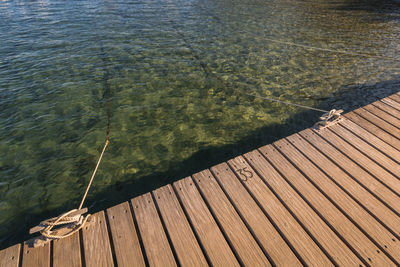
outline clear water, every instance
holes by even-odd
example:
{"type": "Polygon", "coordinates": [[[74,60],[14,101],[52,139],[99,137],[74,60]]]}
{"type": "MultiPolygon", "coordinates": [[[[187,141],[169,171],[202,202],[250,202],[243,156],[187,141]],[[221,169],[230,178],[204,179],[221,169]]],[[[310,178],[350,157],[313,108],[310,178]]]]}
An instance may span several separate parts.
{"type": "MultiPolygon", "coordinates": [[[[187,175],[313,124],[319,114],[251,97],[244,93],[256,94],[315,107],[326,107],[329,99],[339,99],[342,91],[361,90],[363,96],[382,90],[398,90],[400,34],[400,5],[390,2],[353,1],[237,0],[61,1],[20,1],[2,0],[0,5],[0,241],[3,247],[27,236],[27,229],[39,221],[77,206],[94,167],[105,137],[108,119],[110,123],[111,143],[106,153],[86,204],[94,211],[109,206],[187,175]],[[365,56],[340,53],[328,50],[370,54],[365,56]]],[[[358,98],[346,98],[337,103],[357,103],[358,98]]]]}

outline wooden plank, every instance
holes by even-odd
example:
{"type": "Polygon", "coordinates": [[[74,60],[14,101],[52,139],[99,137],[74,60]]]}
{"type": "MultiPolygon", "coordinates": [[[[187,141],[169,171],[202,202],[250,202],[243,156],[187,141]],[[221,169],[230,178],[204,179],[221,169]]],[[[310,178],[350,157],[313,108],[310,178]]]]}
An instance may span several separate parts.
{"type": "Polygon", "coordinates": [[[93,267],[102,266],[114,266],[113,262],[112,255],[108,233],[107,229],[105,216],[103,211],[91,215],[91,223],[83,227],[82,232],[82,238],[83,242],[84,254],[85,265],[88,267],[95,266],[93,267]]]}
{"type": "Polygon", "coordinates": [[[68,267],[77,267],[81,266],[82,261],[81,256],[80,246],[79,233],[77,233],[65,238],[53,241],[53,266],[68,267]]]}
{"type": "Polygon", "coordinates": [[[150,266],[177,266],[174,257],[161,221],[159,217],[154,203],[151,194],[148,193],[132,199],[132,204],[139,230],[141,236],[148,261],[150,266]]]}
{"type": "Polygon", "coordinates": [[[384,141],[392,146],[396,148],[400,148],[400,139],[397,138],[393,135],[383,130],[374,124],[353,112],[351,112],[346,114],[345,113],[344,117],[350,120],[367,131],[384,141]]]}
{"type": "Polygon", "coordinates": [[[378,164],[383,167],[396,177],[400,177],[400,164],[399,166],[400,158],[400,151],[393,149],[387,148],[395,154],[390,155],[396,160],[393,160],[386,155],[357,136],[350,131],[340,125],[335,125],[331,127],[330,126],[329,130],[349,143],[355,147],[366,155],[378,164]]]}
{"type": "Polygon", "coordinates": [[[174,192],[171,184],[158,189],[153,192],[157,204],[174,248],[181,266],[208,266],[207,262],[203,254],[194,234],[174,192]]]}
{"type": "MultiPolygon", "coordinates": [[[[302,264],[296,256],[265,215],[261,209],[246,190],[226,163],[223,163],[215,166],[211,169],[215,177],[226,192],[243,219],[256,237],[258,241],[263,247],[274,263],[278,264],[282,264],[284,263],[289,266],[298,266],[302,264]]],[[[214,184],[214,178],[210,178],[212,184],[214,184]]],[[[245,178],[250,177],[251,176],[245,176],[245,178]]]]}
{"type": "Polygon", "coordinates": [[[339,137],[332,132],[327,129],[326,130],[318,132],[318,134],[327,140],[331,144],[349,158],[354,160],[357,164],[370,173],[379,181],[389,187],[400,196],[400,184],[398,179],[390,173],[366,156],[339,137]]]}
{"type": "Polygon", "coordinates": [[[351,121],[344,119],[346,120],[342,120],[339,124],[340,125],[347,129],[347,130],[353,134],[357,135],[357,136],[365,141],[370,145],[374,147],[396,162],[400,164],[399,160],[400,158],[400,147],[397,149],[383,141],[371,133],[367,131],[351,121]]]}
{"type": "MultiPolygon", "coordinates": [[[[383,266],[393,265],[393,262],[379,250],[377,246],[373,243],[330,201],[311,183],[275,148],[284,149],[284,146],[291,146],[286,140],[281,140],[280,142],[276,142],[276,147],[271,145],[265,146],[259,149],[269,160],[272,165],[280,172],[297,192],[307,200],[308,204],[318,211],[319,215],[323,217],[335,231],[347,241],[348,245],[354,249],[364,260],[366,262],[383,266]]],[[[327,190],[333,190],[333,188],[328,186],[327,190]]],[[[292,156],[298,156],[293,153],[292,156]]]]}
{"type": "Polygon", "coordinates": [[[393,100],[389,98],[386,98],[379,100],[387,105],[391,106],[391,107],[396,109],[396,110],[400,111],[400,103],[393,100]]]}
{"type": "Polygon", "coordinates": [[[108,219],[115,252],[116,259],[118,266],[145,266],[145,262],[143,256],[135,226],[129,204],[128,202],[125,202],[111,208],[107,209],[107,215],[108,219]]]}
{"type": "Polygon", "coordinates": [[[356,266],[364,264],[349,248],[315,212],[294,190],[258,151],[252,151],[244,155],[254,169],[259,173],[261,177],[276,193],[293,213],[301,222],[320,244],[329,254],[335,262],[336,264],[345,266],[354,265],[356,266]]]}
{"type": "Polygon", "coordinates": [[[22,260],[21,258],[22,265],[20,266],[25,267],[23,266],[30,267],[34,266],[37,267],[46,267],[50,266],[50,243],[47,243],[43,246],[32,248],[28,245],[29,241],[28,242],[24,242],[22,260]]]}
{"type": "MultiPolygon", "coordinates": [[[[240,156],[228,161],[229,164],[241,178],[242,184],[249,190],[251,194],[263,210],[265,214],[268,214],[272,220],[303,260],[308,266],[332,266],[332,263],[329,259],[314,241],[296,220],[282,204],[270,189],[266,185],[248,163],[244,159],[244,158],[240,156]],[[248,177],[244,177],[241,173],[246,173],[248,177]]],[[[223,184],[233,184],[231,179],[227,181],[223,184]]],[[[233,188],[232,190],[237,190],[239,189],[233,188]]]]}
{"type": "Polygon", "coordinates": [[[397,94],[394,94],[388,97],[391,99],[399,103],[400,103],[400,94],[399,93],[395,93],[397,94]]]}
{"type": "MultiPolygon", "coordinates": [[[[385,248],[396,261],[400,262],[400,250],[392,245],[392,238],[396,238],[373,217],[348,195],[343,191],[319,169],[311,162],[287,140],[282,139],[273,144],[280,149],[277,149],[286,156],[290,161],[293,164],[306,175],[312,184],[322,192],[341,210],[341,212],[352,220],[341,219],[342,215],[334,216],[336,223],[334,224],[330,218],[338,211],[332,211],[332,205],[324,203],[324,197],[319,193],[314,193],[312,189],[309,190],[312,198],[316,198],[319,194],[322,201],[317,200],[314,205],[329,222],[332,222],[333,226],[338,230],[337,225],[344,228],[342,235],[345,239],[349,239],[349,234],[355,239],[352,243],[355,248],[360,254],[364,254],[364,259],[369,262],[368,258],[371,258],[371,264],[377,264],[377,259],[372,257],[382,257],[380,248],[385,248]],[[372,239],[381,246],[378,248],[367,239],[358,229],[354,232],[353,222],[360,228],[372,239]],[[349,226],[344,224],[352,224],[349,226]],[[368,248],[364,248],[367,244],[368,248]]],[[[294,173],[293,185],[300,184],[298,188],[303,187],[300,183],[302,182],[301,176],[293,172],[284,176],[288,177],[294,173]]],[[[282,160],[279,164],[286,170],[290,170],[282,160]]],[[[296,142],[292,136],[292,142],[296,142]]],[[[307,187],[312,187],[309,183],[307,187]]],[[[280,160],[280,156],[276,160],[280,160]]],[[[305,196],[307,194],[301,193],[305,196]]],[[[387,258],[382,260],[388,260],[387,258]]]]}
{"type": "Polygon", "coordinates": [[[316,147],[328,158],[339,166],[353,177],[358,183],[362,184],[364,188],[366,188],[382,201],[385,203],[397,212],[397,214],[400,214],[399,199],[397,195],[396,195],[386,187],[352,161],[323,139],[314,132],[308,129],[299,133],[302,137],[308,141],[316,147]]]}
{"type": "Polygon", "coordinates": [[[19,262],[20,254],[21,244],[17,244],[7,248],[0,251],[0,266],[9,267],[17,267],[19,266],[19,262]]]}
{"type": "MultiPolygon", "coordinates": [[[[296,147],[311,161],[321,169],[337,184],[350,195],[360,203],[380,220],[385,225],[396,233],[400,233],[400,218],[390,210],[380,201],[354,179],[345,172],[324,155],[315,148],[298,134],[295,134],[287,138],[290,143],[296,147]]],[[[329,150],[324,148],[327,143],[321,143],[319,148],[329,152],[329,150]]],[[[398,242],[397,238],[391,237],[396,241],[398,242]]],[[[395,244],[392,244],[393,247],[395,244]]]]}
{"type": "Polygon", "coordinates": [[[239,266],[238,262],[210,212],[204,202],[193,181],[190,177],[188,177],[174,183],[173,185],[176,191],[196,233],[212,266],[239,266]]]}
{"type": "MultiPolygon", "coordinates": [[[[390,105],[391,104],[386,104],[386,103],[382,101],[379,101],[372,103],[372,105],[384,111],[392,116],[396,118],[400,118],[400,110],[398,110],[390,105]]],[[[400,104],[399,105],[400,107],[400,104]]]]}
{"type": "Polygon", "coordinates": [[[193,175],[193,179],[199,187],[201,192],[212,211],[216,219],[234,248],[241,262],[246,266],[272,266],[257,243],[254,239],[244,223],[221,189],[209,170],[205,170],[193,175]]]}
{"type": "Polygon", "coordinates": [[[360,116],[369,121],[388,133],[389,133],[398,139],[400,139],[400,134],[398,128],[397,128],[391,124],[385,121],[373,114],[364,109],[361,108],[354,111],[353,112],[360,116]]]}
{"type": "MultiPolygon", "coordinates": [[[[362,108],[377,116],[398,128],[400,127],[400,120],[393,116],[378,108],[371,104],[366,106],[365,106],[362,108]]],[[[400,132],[399,128],[397,131],[400,132]]]]}

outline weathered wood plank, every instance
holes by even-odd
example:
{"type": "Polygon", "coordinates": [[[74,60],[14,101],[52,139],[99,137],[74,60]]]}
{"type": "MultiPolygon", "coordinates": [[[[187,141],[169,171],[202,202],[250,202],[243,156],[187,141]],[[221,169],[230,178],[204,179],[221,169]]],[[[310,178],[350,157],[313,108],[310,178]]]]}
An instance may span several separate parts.
{"type": "MultiPolygon", "coordinates": [[[[396,118],[400,118],[400,110],[398,110],[390,105],[391,104],[386,104],[386,103],[382,101],[378,101],[373,103],[372,104],[372,105],[387,113],[396,118]]],[[[399,105],[400,107],[400,104],[399,105]]]]}
{"type": "MultiPolygon", "coordinates": [[[[238,173],[241,178],[242,183],[249,191],[265,213],[269,215],[278,228],[308,266],[332,266],[332,262],[330,260],[319,247],[319,244],[315,243],[314,241],[296,220],[282,204],[270,189],[266,185],[248,163],[244,159],[244,158],[240,156],[228,161],[229,165],[238,173]],[[248,177],[244,177],[241,173],[246,173],[248,177]],[[248,178],[250,174],[252,178],[248,178]]],[[[226,183],[233,183],[230,181],[226,181],[226,183]]]]}
{"type": "MultiPolygon", "coordinates": [[[[223,163],[215,166],[211,169],[216,178],[229,196],[234,205],[238,210],[241,216],[257,238],[260,243],[271,258],[273,262],[279,265],[297,266],[302,264],[299,260],[282,237],[279,234],[260,208],[243,186],[226,163],[223,163]]],[[[250,173],[245,173],[244,175],[249,174],[244,178],[250,177],[250,173]]]]}
{"type": "MultiPolygon", "coordinates": [[[[365,106],[362,108],[364,109],[386,121],[391,124],[397,127],[397,128],[400,127],[400,120],[393,116],[378,108],[372,104],[365,106]]],[[[400,131],[400,129],[396,130],[399,131],[400,131]]]]}
{"type": "Polygon", "coordinates": [[[165,232],[163,228],[162,223],[159,217],[154,203],[151,194],[148,193],[132,199],[132,204],[134,212],[138,225],[139,231],[141,236],[148,261],[150,266],[177,266],[165,232]]]}
{"type": "Polygon", "coordinates": [[[158,189],[153,192],[156,202],[170,237],[181,266],[208,266],[207,262],[203,254],[194,234],[175,194],[171,185],[167,185],[158,189]]]}
{"type": "Polygon", "coordinates": [[[400,93],[396,93],[398,94],[394,94],[388,97],[389,98],[399,103],[400,103],[400,93]]]}
{"type": "MultiPolygon", "coordinates": [[[[310,201],[333,226],[341,232],[342,236],[352,244],[357,251],[369,262],[369,257],[371,260],[371,264],[377,264],[381,259],[382,255],[380,249],[386,247],[388,252],[400,263],[400,250],[392,246],[392,238],[396,238],[374,218],[347,194],[343,191],[319,169],[311,162],[287,140],[282,139],[274,143],[274,146],[290,160],[291,164],[293,164],[307,176],[308,180],[338,207],[340,211],[352,220],[344,219],[340,212],[338,213],[322,194],[312,188],[311,184],[305,183],[300,174],[296,174],[296,171],[289,173],[290,166],[283,161],[279,155],[276,159],[282,167],[284,175],[287,177],[292,176],[292,184],[299,188],[303,187],[304,190],[307,185],[310,197],[317,200],[314,202],[310,201]],[[378,248],[360,231],[352,224],[354,223],[381,246],[378,248]]],[[[299,190],[306,197],[307,193],[299,190]]],[[[291,138],[292,142],[298,141],[291,138]]],[[[383,260],[387,261],[389,259],[385,258],[383,260]]]]}
{"type": "Polygon", "coordinates": [[[385,131],[389,133],[397,138],[400,138],[400,136],[399,129],[386,121],[377,116],[362,108],[361,108],[354,111],[353,112],[367,120],[374,124],[385,131]]]}
{"type": "MultiPolygon", "coordinates": [[[[319,151],[298,134],[295,134],[287,138],[290,143],[296,147],[311,161],[321,169],[337,184],[350,195],[360,203],[380,220],[385,225],[396,233],[400,233],[400,218],[390,210],[380,201],[374,196],[356,180],[351,177],[334,163],[319,151]]],[[[394,250],[397,249],[397,244],[392,241],[391,246],[395,246],[394,250]]],[[[321,142],[320,148],[324,149],[325,144],[321,142]]],[[[391,237],[396,241],[398,242],[397,238],[391,237]]]]}
{"type": "Polygon", "coordinates": [[[400,177],[400,164],[399,166],[400,158],[400,151],[393,149],[387,148],[388,150],[387,152],[391,151],[394,154],[390,155],[395,159],[395,161],[374,147],[369,144],[359,137],[343,127],[338,124],[329,128],[329,130],[349,143],[367,156],[378,164],[383,167],[397,177],[400,177]]]}
{"type": "Polygon", "coordinates": [[[64,267],[80,267],[82,262],[80,248],[79,232],[65,238],[53,241],[53,265],[59,267],[57,266],[64,267]]]}
{"type": "Polygon", "coordinates": [[[392,106],[391,107],[396,109],[396,110],[400,111],[400,103],[397,102],[389,98],[383,98],[385,99],[381,99],[380,101],[388,105],[388,106],[392,106]]]}
{"type": "Polygon", "coordinates": [[[393,135],[383,130],[371,122],[367,120],[353,112],[351,112],[344,115],[344,117],[345,117],[361,127],[372,134],[389,144],[396,148],[400,148],[400,139],[397,138],[393,135]]]}
{"type": "Polygon", "coordinates": [[[47,243],[42,246],[34,248],[29,247],[28,242],[24,242],[23,250],[22,259],[19,260],[22,262],[22,267],[33,267],[31,266],[40,267],[46,267],[50,266],[50,243],[47,243]]]}
{"type": "Polygon", "coordinates": [[[356,266],[364,264],[349,248],[315,212],[293,189],[283,178],[258,151],[252,151],[244,155],[248,160],[250,164],[261,176],[265,183],[267,183],[279,196],[308,230],[318,241],[325,249],[336,263],[343,266],[354,265],[356,266]]]}
{"type": "Polygon", "coordinates": [[[247,266],[271,266],[271,265],[261,249],[250,233],[245,225],[217,183],[209,170],[205,170],[201,172],[193,175],[193,179],[198,186],[215,217],[221,227],[235,250],[242,263],[247,266]]]}
{"type": "Polygon", "coordinates": [[[400,147],[397,149],[383,141],[382,140],[366,130],[349,120],[342,120],[339,124],[353,134],[357,135],[360,138],[364,140],[384,154],[389,157],[396,162],[400,164],[400,147]]]}
{"type": "Polygon", "coordinates": [[[361,184],[381,200],[393,209],[400,215],[399,197],[391,191],[385,186],[364,170],[359,166],[344,155],[314,132],[308,129],[299,133],[302,137],[308,141],[316,147],[325,155],[353,177],[361,184]]]}
{"type": "Polygon", "coordinates": [[[111,249],[106,222],[104,211],[92,214],[90,219],[91,223],[83,227],[82,232],[82,238],[83,242],[84,254],[85,265],[88,267],[109,266],[114,266],[113,262],[111,249]],[[93,221],[91,219],[95,219],[93,221]]]}
{"type": "Polygon", "coordinates": [[[136,231],[135,226],[129,204],[128,202],[125,202],[111,208],[107,209],[107,215],[110,227],[111,233],[112,238],[114,246],[116,259],[118,266],[145,266],[145,263],[136,231]]]}
{"type": "Polygon", "coordinates": [[[21,244],[16,244],[16,245],[9,247],[0,251],[0,266],[9,267],[17,267],[19,266],[20,256],[21,244]]]}
{"type": "MultiPolygon", "coordinates": [[[[370,173],[379,181],[389,187],[395,192],[400,195],[400,184],[398,179],[390,173],[369,158],[343,140],[328,129],[324,130],[317,133],[321,136],[345,155],[350,158],[356,160],[357,164],[370,173]]],[[[363,148],[367,150],[367,147],[363,148]]]]}
{"type": "MultiPolygon", "coordinates": [[[[387,266],[394,264],[391,260],[379,250],[377,246],[368,239],[356,226],[311,183],[277,150],[277,148],[282,149],[290,145],[287,141],[283,140],[275,143],[276,147],[271,145],[265,146],[259,149],[268,159],[273,166],[285,177],[287,181],[301,196],[308,201],[308,204],[318,211],[319,215],[324,218],[326,223],[336,230],[336,232],[346,240],[349,246],[353,248],[365,261],[374,264],[387,266]]],[[[330,186],[327,190],[333,190],[330,186]]],[[[291,155],[293,160],[296,158],[291,155]]]]}
{"type": "Polygon", "coordinates": [[[174,183],[173,185],[193,226],[208,257],[208,258],[213,266],[240,266],[236,258],[207,207],[195,186],[193,180],[189,177],[187,177],[174,183]]]}

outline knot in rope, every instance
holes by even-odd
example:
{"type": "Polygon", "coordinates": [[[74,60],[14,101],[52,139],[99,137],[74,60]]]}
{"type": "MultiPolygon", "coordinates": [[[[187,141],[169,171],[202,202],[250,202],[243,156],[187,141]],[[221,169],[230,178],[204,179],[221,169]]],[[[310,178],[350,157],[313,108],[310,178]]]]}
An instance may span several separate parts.
{"type": "Polygon", "coordinates": [[[319,129],[327,127],[332,124],[336,123],[340,118],[343,111],[343,110],[340,109],[340,110],[333,109],[328,112],[324,114],[320,117],[321,121],[317,122],[314,126],[319,129]]]}
{"type": "Polygon", "coordinates": [[[91,215],[84,216],[79,214],[74,216],[67,216],[79,210],[73,209],[55,218],[49,219],[41,222],[40,225],[46,228],[39,232],[45,237],[51,239],[59,239],[70,236],[81,229],[91,215]],[[59,229],[52,230],[56,226],[62,225],[66,225],[69,224],[69,225],[61,229],[69,229],[63,233],[58,233],[59,229]]]}
{"type": "Polygon", "coordinates": [[[330,121],[338,119],[341,115],[341,114],[343,111],[344,110],[340,110],[332,109],[332,110],[322,115],[320,118],[322,121],[330,121]]]}

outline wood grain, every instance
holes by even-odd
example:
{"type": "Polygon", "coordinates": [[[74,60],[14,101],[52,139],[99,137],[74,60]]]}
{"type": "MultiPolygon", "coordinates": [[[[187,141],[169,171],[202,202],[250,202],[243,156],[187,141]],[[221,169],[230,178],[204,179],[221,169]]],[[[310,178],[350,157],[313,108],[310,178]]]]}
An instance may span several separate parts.
{"type": "MultiPolygon", "coordinates": [[[[334,182],[344,190],[351,196],[365,207],[370,213],[375,215],[387,228],[392,229],[395,233],[400,233],[400,218],[389,209],[364,187],[340,168],[327,157],[319,151],[299,135],[295,134],[286,139],[306,156],[311,161],[328,175],[331,179],[334,182]]],[[[386,246],[394,246],[393,249],[397,249],[397,243],[398,241],[396,237],[392,237],[392,241],[386,246]],[[395,242],[393,242],[394,238],[395,242]]],[[[321,143],[320,148],[324,148],[325,144],[321,143]]]]}
{"type": "Polygon", "coordinates": [[[282,171],[288,179],[292,177],[291,181],[305,197],[309,196],[308,199],[314,206],[355,249],[364,257],[364,260],[373,264],[387,264],[388,259],[382,255],[380,248],[376,247],[368,238],[371,238],[383,248],[384,246],[388,247],[392,255],[400,263],[400,250],[391,246],[393,235],[347,194],[343,191],[299,151],[295,149],[291,143],[283,139],[273,144],[280,152],[284,154],[297,169],[301,170],[311,183],[304,182],[307,180],[300,178],[303,176],[290,169],[283,162],[279,156],[275,158],[282,165],[282,171]],[[339,209],[333,208],[334,204],[339,209]],[[369,237],[364,236],[365,232],[369,237]],[[362,228],[362,232],[357,228],[362,228]],[[318,188],[321,192],[317,191],[318,188]]]}
{"type": "Polygon", "coordinates": [[[181,266],[208,266],[207,262],[203,254],[194,234],[177,198],[171,185],[167,185],[158,189],[153,192],[156,202],[170,237],[181,266]]]}
{"type": "Polygon", "coordinates": [[[367,120],[353,112],[352,112],[345,114],[344,117],[350,120],[367,131],[384,141],[392,146],[396,148],[400,148],[400,139],[397,138],[393,135],[383,130],[371,122],[367,120]]]}
{"type": "Polygon", "coordinates": [[[385,98],[380,101],[398,110],[399,112],[400,110],[400,103],[397,102],[389,98],[385,98]]]}
{"type": "Polygon", "coordinates": [[[247,266],[271,266],[271,265],[266,257],[240,217],[223,192],[209,170],[204,170],[204,171],[194,174],[193,179],[199,187],[201,192],[212,211],[216,219],[219,223],[237,254],[243,264],[247,266]]]}
{"type": "MultiPolygon", "coordinates": [[[[397,178],[368,157],[350,145],[331,131],[328,128],[324,131],[317,132],[321,136],[331,144],[345,155],[351,159],[356,159],[356,163],[375,177],[375,179],[379,181],[383,184],[391,188],[395,192],[400,196],[400,183],[397,178]]],[[[378,152],[372,148],[376,153],[375,154],[369,151],[370,155],[376,158],[382,161],[385,157],[379,159],[378,156],[378,152]]],[[[366,146],[360,149],[366,150],[371,147],[366,146]]]]}
{"type": "MultiPolygon", "coordinates": [[[[228,162],[230,166],[240,174],[240,170],[244,169],[252,173],[252,177],[247,179],[242,183],[250,192],[253,197],[266,214],[270,216],[272,220],[295,250],[307,265],[312,266],[332,266],[332,262],[330,260],[319,247],[319,243],[317,244],[306,230],[296,220],[292,215],[274,194],[266,185],[254,170],[241,155],[228,162]]],[[[285,260],[282,264],[286,262],[285,260]]]]}
{"type": "Polygon", "coordinates": [[[369,121],[388,133],[399,139],[400,137],[400,133],[399,129],[386,121],[377,116],[362,108],[360,108],[352,112],[360,116],[369,121]]]}
{"type": "Polygon", "coordinates": [[[82,232],[85,265],[88,267],[109,266],[114,266],[109,238],[104,211],[92,214],[90,220],[93,221],[83,227],[82,232]]]}
{"type": "Polygon", "coordinates": [[[400,94],[398,93],[396,94],[394,94],[388,97],[389,98],[399,103],[400,103],[400,94]]]}
{"type": "MultiPolygon", "coordinates": [[[[362,108],[368,111],[378,117],[397,127],[397,128],[400,127],[400,121],[399,119],[384,111],[372,104],[371,104],[364,107],[362,108]]],[[[400,131],[400,129],[397,130],[400,131]]]]}
{"type": "Polygon", "coordinates": [[[329,254],[335,262],[337,264],[345,266],[352,265],[363,265],[363,263],[331,229],[300,196],[293,189],[283,178],[264,158],[258,151],[254,151],[244,154],[251,166],[260,174],[262,179],[276,192],[288,207],[302,223],[320,244],[329,254]]]}
{"type": "Polygon", "coordinates": [[[396,118],[400,118],[400,110],[398,110],[391,105],[381,101],[377,101],[377,102],[372,103],[372,105],[387,113],[392,116],[396,118]]]}
{"type": "Polygon", "coordinates": [[[80,246],[79,233],[74,234],[65,238],[53,241],[53,265],[59,267],[57,266],[64,267],[77,267],[81,266],[82,261],[81,256],[80,246]]]}
{"type": "Polygon", "coordinates": [[[347,120],[342,120],[339,125],[343,126],[344,128],[353,134],[357,136],[365,141],[370,145],[374,147],[384,154],[389,157],[394,161],[400,164],[400,146],[396,148],[383,141],[379,138],[374,135],[351,121],[346,119],[347,120]]]}
{"type": "Polygon", "coordinates": [[[128,202],[125,202],[111,208],[107,209],[107,215],[110,227],[112,239],[114,244],[115,254],[118,266],[145,266],[145,262],[136,231],[135,226],[129,204],[128,202]]]}
{"type": "Polygon", "coordinates": [[[191,222],[210,261],[213,266],[239,266],[239,264],[222,233],[209,210],[204,202],[193,181],[190,177],[188,177],[174,183],[173,185],[191,222]]]}
{"type": "Polygon", "coordinates": [[[19,265],[19,261],[21,246],[21,244],[16,244],[16,245],[9,247],[0,251],[0,266],[11,267],[18,267],[19,265]]]}
{"type": "Polygon", "coordinates": [[[391,156],[389,157],[378,149],[351,132],[344,128],[340,125],[335,125],[329,129],[330,131],[343,139],[363,153],[369,158],[398,178],[400,177],[400,164],[399,166],[400,158],[400,151],[391,148],[386,146],[384,152],[388,153],[391,156]]]}
{"type": "Polygon", "coordinates": [[[20,266],[25,267],[33,267],[31,266],[40,267],[46,267],[50,266],[50,243],[45,244],[45,245],[40,247],[32,248],[28,244],[28,242],[25,242],[23,247],[22,260],[21,258],[22,265],[20,266]]]}
{"type": "MultiPolygon", "coordinates": [[[[248,226],[257,238],[257,239],[264,249],[275,263],[284,263],[289,266],[297,266],[302,264],[285,241],[279,234],[274,227],[274,226],[264,214],[262,210],[252,198],[226,163],[223,163],[215,166],[211,169],[216,178],[229,196],[232,202],[248,226]]],[[[244,179],[251,179],[249,175],[244,177],[244,179]]],[[[250,175],[254,175],[251,171],[250,175]]],[[[212,180],[215,178],[209,178],[212,180]]]]}
{"type": "Polygon", "coordinates": [[[307,129],[299,133],[302,137],[308,141],[320,150],[327,157],[355,179],[359,183],[365,188],[366,188],[376,196],[384,203],[385,203],[393,209],[400,215],[400,211],[399,200],[398,196],[391,191],[367,172],[331,145],[311,130],[307,129]]]}
{"type": "Polygon", "coordinates": [[[146,253],[147,258],[150,266],[177,266],[165,232],[154,203],[151,194],[148,193],[132,199],[132,205],[140,233],[146,253]]]}

